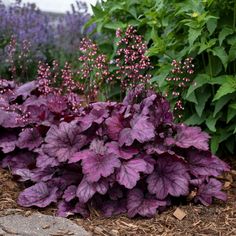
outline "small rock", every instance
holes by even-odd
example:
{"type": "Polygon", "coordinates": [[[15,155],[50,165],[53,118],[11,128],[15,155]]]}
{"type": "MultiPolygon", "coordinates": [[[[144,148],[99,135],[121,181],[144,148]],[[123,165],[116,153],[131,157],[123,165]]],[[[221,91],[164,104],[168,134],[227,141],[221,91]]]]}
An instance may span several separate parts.
{"type": "Polygon", "coordinates": [[[6,232],[4,231],[0,228],[0,236],[4,236],[6,232]]]}
{"type": "Polygon", "coordinates": [[[179,208],[177,208],[173,214],[178,220],[182,220],[186,215],[186,213],[182,210],[179,208]]]}
{"type": "Polygon", "coordinates": [[[35,236],[40,236],[59,235],[67,236],[71,235],[76,236],[91,236],[91,234],[86,231],[80,226],[72,222],[71,220],[59,217],[50,216],[36,213],[38,214],[33,214],[28,217],[23,216],[18,214],[16,215],[11,215],[0,217],[0,236],[1,234],[1,230],[4,231],[4,236],[11,236],[13,235],[8,233],[15,232],[16,235],[35,236]],[[49,227],[45,227],[46,224],[49,227]]]}

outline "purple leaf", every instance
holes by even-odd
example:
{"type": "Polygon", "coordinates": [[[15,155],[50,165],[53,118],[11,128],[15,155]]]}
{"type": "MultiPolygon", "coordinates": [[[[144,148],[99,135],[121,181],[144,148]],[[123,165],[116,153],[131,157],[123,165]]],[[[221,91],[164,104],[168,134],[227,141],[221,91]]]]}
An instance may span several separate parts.
{"type": "Polygon", "coordinates": [[[58,188],[56,187],[49,189],[46,183],[40,182],[26,189],[22,192],[20,194],[18,200],[18,204],[24,207],[37,206],[42,208],[47,206],[51,204],[52,202],[56,202],[57,200],[56,191],[57,193],[58,188]]]}
{"type": "Polygon", "coordinates": [[[208,142],[210,137],[206,132],[200,131],[202,130],[198,127],[189,127],[185,125],[178,125],[177,128],[177,133],[175,138],[167,138],[165,142],[167,146],[171,145],[175,145],[179,147],[184,148],[194,147],[197,149],[203,150],[207,151],[209,149],[208,144],[208,142]]]}
{"type": "Polygon", "coordinates": [[[119,145],[122,146],[125,144],[125,145],[130,146],[131,146],[134,141],[134,140],[131,134],[131,128],[125,128],[120,132],[119,139],[119,145]]]}
{"type": "Polygon", "coordinates": [[[42,153],[42,154],[39,155],[36,160],[36,165],[38,168],[42,168],[43,169],[49,167],[54,167],[59,166],[59,162],[58,161],[55,157],[51,157],[47,155],[42,153]]]}
{"type": "Polygon", "coordinates": [[[119,135],[121,131],[124,127],[122,124],[121,119],[122,118],[118,115],[116,115],[111,117],[110,117],[106,119],[105,123],[107,127],[107,132],[109,136],[112,140],[117,140],[119,139],[119,135]]]}
{"type": "Polygon", "coordinates": [[[167,156],[168,157],[163,157],[158,159],[157,162],[156,167],[153,173],[147,178],[148,188],[148,189],[151,194],[156,194],[157,199],[162,199],[166,198],[168,194],[175,196],[187,195],[189,190],[189,175],[188,175],[186,166],[182,163],[178,161],[176,161],[172,158],[167,156]]]}
{"type": "Polygon", "coordinates": [[[132,160],[125,162],[122,163],[120,168],[117,172],[117,177],[116,177],[119,184],[124,185],[126,188],[131,189],[136,186],[137,182],[140,178],[140,172],[142,172],[146,171],[146,163],[144,160],[140,159],[132,159],[132,160]]]}
{"type": "Polygon", "coordinates": [[[16,112],[0,110],[0,126],[4,127],[5,128],[11,128],[20,127],[19,121],[21,117],[16,112]]]}
{"type": "Polygon", "coordinates": [[[141,143],[147,142],[152,140],[155,136],[154,128],[153,124],[149,121],[148,122],[148,117],[144,116],[138,116],[138,117],[131,121],[132,131],[132,137],[137,140],[141,143]]]}
{"type": "Polygon", "coordinates": [[[135,140],[139,141],[141,143],[147,142],[152,140],[155,136],[154,128],[153,124],[149,121],[147,116],[138,116],[131,121],[131,127],[133,128],[126,128],[122,130],[120,134],[119,141],[120,146],[123,146],[121,145],[126,144],[128,146],[130,146],[133,142],[135,140]]]}
{"type": "Polygon", "coordinates": [[[141,113],[146,116],[150,117],[150,121],[154,124],[155,127],[159,127],[161,124],[166,123],[171,123],[173,119],[172,113],[170,111],[170,105],[168,101],[160,95],[158,94],[149,93],[151,94],[141,102],[140,107],[142,111],[141,113]]]}
{"type": "Polygon", "coordinates": [[[122,200],[110,200],[103,202],[101,209],[102,213],[105,217],[109,217],[118,215],[127,212],[126,206],[126,202],[123,198],[122,200]]]}
{"type": "Polygon", "coordinates": [[[56,113],[60,114],[61,113],[67,109],[67,106],[65,97],[59,95],[51,94],[47,96],[47,104],[50,111],[56,113]]]}
{"type": "Polygon", "coordinates": [[[75,122],[68,123],[64,122],[63,122],[58,126],[60,127],[54,126],[52,126],[48,132],[46,137],[45,140],[47,144],[43,148],[45,153],[49,154],[50,156],[57,157],[58,161],[60,162],[64,162],[68,160],[86,144],[87,140],[85,136],[80,134],[80,132],[79,128],[75,122]]]}
{"type": "Polygon", "coordinates": [[[6,154],[7,153],[14,151],[14,150],[16,146],[17,141],[17,137],[13,132],[12,134],[9,130],[7,133],[3,132],[0,138],[0,148],[2,148],[2,152],[6,154]]]}
{"type": "Polygon", "coordinates": [[[30,96],[23,104],[23,112],[29,114],[29,118],[28,119],[33,123],[39,123],[47,121],[50,124],[52,121],[54,117],[50,112],[47,106],[47,102],[45,98],[45,97],[40,96],[42,97],[30,96]]]}
{"type": "Polygon", "coordinates": [[[138,214],[144,217],[152,217],[156,214],[158,206],[164,206],[166,205],[165,201],[160,201],[152,197],[148,198],[144,198],[144,196],[143,192],[139,189],[135,188],[135,189],[130,190],[128,194],[127,201],[128,216],[131,217],[133,217],[138,214]]]}
{"type": "Polygon", "coordinates": [[[53,168],[48,168],[50,167],[43,169],[37,168],[32,171],[31,180],[34,182],[47,181],[51,179],[55,173],[55,169],[53,168]]]}
{"type": "Polygon", "coordinates": [[[78,197],[80,202],[82,203],[86,203],[88,200],[92,198],[95,193],[97,192],[103,195],[107,192],[109,187],[108,182],[104,179],[102,179],[96,183],[92,183],[88,182],[86,178],[84,177],[80,183],[78,187],[76,192],[76,196],[78,197]]]}
{"type": "Polygon", "coordinates": [[[109,116],[108,110],[100,103],[96,103],[92,104],[92,110],[85,116],[81,119],[80,119],[82,130],[86,130],[91,127],[93,123],[100,124],[109,116]]]}
{"type": "Polygon", "coordinates": [[[96,192],[96,190],[93,184],[88,182],[85,177],[84,179],[83,177],[83,179],[80,183],[78,187],[76,192],[76,196],[78,197],[80,202],[83,203],[89,202],[87,201],[92,198],[92,197],[96,192]]]}
{"type": "Polygon", "coordinates": [[[28,82],[15,89],[14,93],[15,95],[14,97],[16,98],[20,96],[22,96],[23,100],[24,100],[29,96],[31,95],[32,91],[33,91],[37,88],[36,81],[30,81],[32,82],[28,82]]]}
{"type": "Polygon", "coordinates": [[[74,215],[74,211],[73,213],[74,208],[73,204],[69,203],[70,202],[60,201],[58,205],[57,213],[56,215],[60,217],[67,217],[73,215],[74,215]]]}
{"type": "Polygon", "coordinates": [[[90,146],[90,150],[99,155],[104,155],[107,149],[108,148],[104,145],[104,141],[103,140],[95,139],[91,142],[90,146]]]}
{"type": "Polygon", "coordinates": [[[54,174],[54,169],[49,168],[45,169],[39,169],[39,168],[32,170],[24,168],[20,169],[17,168],[12,170],[12,174],[19,176],[20,176],[19,181],[25,181],[30,180],[34,182],[47,181],[51,179],[54,174]]]}
{"type": "Polygon", "coordinates": [[[138,154],[138,149],[131,147],[120,147],[118,143],[116,142],[111,142],[106,144],[107,150],[107,152],[115,155],[123,159],[127,159],[126,160],[130,159],[136,154],[138,154]]]}
{"type": "Polygon", "coordinates": [[[19,138],[17,144],[18,147],[23,149],[24,148],[29,148],[27,149],[32,150],[37,147],[41,144],[43,140],[37,128],[26,128],[26,129],[22,131],[19,135],[19,138]]]}
{"type": "Polygon", "coordinates": [[[138,156],[145,161],[146,165],[146,169],[145,169],[144,173],[149,174],[151,174],[153,172],[155,164],[156,164],[156,161],[151,157],[153,156],[147,155],[143,155],[145,154],[138,156]]]}
{"type": "Polygon", "coordinates": [[[32,171],[26,168],[21,168],[23,169],[16,168],[18,169],[13,169],[12,172],[13,176],[14,175],[20,176],[19,181],[26,182],[24,181],[31,180],[33,174],[32,171]]]}
{"type": "MultiPolygon", "coordinates": [[[[82,166],[83,172],[87,177],[88,181],[92,182],[96,182],[102,177],[107,177],[113,173],[115,169],[116,168],[120,167],[120,160],[115,156],[108,153],[104,152],[104,147],[103,143],[101,143],[97,142],[96,152],[92,152],[88,157],[83,159],[82,162],[82,166]]],[[[94,146],[93,149],[95,148],[94,146]]]]}
{"type": "Polygon", "coordinates": [[[118,200],[118,199],[123,197],[123,192],[121,188],[121,186],[117,185],[113,186],[113,187],[109,189],[108,193],[111,200],[118,200]]]}
{"type": "Polygon", "coordinates": [[[5,168],[11,167],[9,168],[13,169],[16,169],[29,168],[27,167],[35,164],[35,154],[31,152],[27,151],[22,151],[14,154],[10,154],[5,157],[2,162],[2,167],[5,168]]]}
{"type": "Polygon", "coordinates": [[[65,199],[66,202],[68,202],[75,198],[76,196],[77,186],[73,185],[69,186],[64,192],[63,199],[65,199]]]}
{"type": "Polygon", "coordinates": [[[91,158],[94,154],[94,153],[90,151],[92,150],[83,150],[78,152],[77,152],[69,159],[69,163],[75,163],[86,158],[90,156],[91,158]]]}
{"type": "Polygon", "coordinates": [[[86,204],[78,202],[77,203],[74,208],[73,211],[74,213],[78,213],[85,218],[89,217],[89,212],[87,207],[86,204]]]}
{"type": "Polygon", "coordinates": [[[196,179],[192,179],[189,181],[191,185],[199,187],[199,186],[203,184],[206,178],[198,178],[196,179]]]}
{"type": "Polygon", "coordinates": [[[189,151],[186,157],[190,171],[190,173],[197,177],[200,176],[216,176],[220,175],[223,171],[229,171],[230,169],[228,165],[224,162],[215,156],[213,156],[209,153],[206,153],[198,151],[192,150],[193,151],[189,151]]]}
{"type": "Polygon", "coordinates": [[[206,184],[202,184],[199,188],[197,194],[195,198],[195,201],[199,201],[203,204],[207,206],[210,206],[208,205],[212,204],[212,198],[214,197],[219,199],[223,201],[226,201],[227,199],[227,194],[221,191],[222,186],[221,182],[215,179],[211,178],[210,178],[208,183],[206,184]]]}
{"type": "Polygon", "coordinates": [[[109,187],[108,182],[106,179],[102,179],[96,183],[93,183],[94,186],[97,192],[103,195],[107,193],[109,187]]]}
{"type": "Polygon", "coordinates": [[[89,212],[85,204],[78,202],[77,204],[73,204],[70,202],[61,201],[58,205],[57,216],[63,217],[67,217],[76,214],[74,213],[78,213],[84,217],[88,217],[89,216],[89,212]]]}

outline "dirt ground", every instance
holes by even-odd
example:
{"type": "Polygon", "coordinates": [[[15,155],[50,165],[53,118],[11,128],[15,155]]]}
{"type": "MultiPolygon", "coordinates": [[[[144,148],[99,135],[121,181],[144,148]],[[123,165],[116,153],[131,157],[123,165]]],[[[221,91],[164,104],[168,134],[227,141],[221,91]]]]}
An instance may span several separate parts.
{"type": "MultiPolygon", "coordinates": [[[[199,204],[192,204],[176,206],[170,208],[166,211],[160,214],[157,214],[155,218],[149,219],[138,218],[134,219],[130,219],[124,216],[109,218],[104,218],[98,215],[98,213],[94,211],[89,219],[83,219],[76,217],[70,219],[81,225],[88,231],[95,235],[111,236],[142,235],[155,236],[159,235],[166,236],[170,236],[174,235],[179,236],[189,235],[198,236],[208,235],[213,236],[236,236],[236,161],[233,161],[233,170],[220,178],[224,184],[224,188],[228,195],[228,201],[224,203],[220,201],[215,201],[213,205],[206,207],[199,204]],[[177,219],[173,214],[177,208],[179,208],[187,214],[182,220],[177,219]]],[[[22,186],[14,181],[8,171],[0,169],[0,216],[18,213],[28,215],[36,211],[46,214],[53,215],[55,214],[55,209],[51,207],[45,210],[29,209],[25,209],[17,206],[16,201],[18,194],[22,190],[22,186]]]]}

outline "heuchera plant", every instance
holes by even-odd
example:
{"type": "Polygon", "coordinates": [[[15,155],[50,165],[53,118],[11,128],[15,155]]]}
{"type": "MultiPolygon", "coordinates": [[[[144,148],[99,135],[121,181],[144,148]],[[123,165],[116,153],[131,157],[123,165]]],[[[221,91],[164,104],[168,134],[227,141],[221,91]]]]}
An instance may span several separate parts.
{"type": "Polygon", "coordinates": [[[76,107],[71,104],[70,95],[71,91],[60,92],[61,89],[51,88],[46,78],[46,72],[38,80],[19,86],[12,82],[2,80],[0,84],[0,146],[2,159],[1,164],[3,168],[9,168],[14,175],[18,176],[19,181],[26,182],[27,188],[19,194],[18,204],[25,207],[37,206],[43,208],[53,203],[58,207],[57,215],[65,217],[75,214],[79,214],[85,217],[89,216],[89,206],[96,208],[106,216],[110,216],[125,213],[130,217],[138,216],[150,217],[174,203],[176,198],[182,197],[187,199],[189,195],[194,196],[193,201],[207,205],[211,204],[214,197],[226,201],[226,194],[221,191],[222,184],[216,178],[221,172],[229,170],[229,166],[211,153],[208,147],[209,135],[203,132],[197,127],[189,127],[185,125],[173,123],[169,105],[165,98],[149,90],[144,90],[141,85],[130,91],[121,103],[111,102],[100,102],[92,103],[85,107],[76,107]]]}

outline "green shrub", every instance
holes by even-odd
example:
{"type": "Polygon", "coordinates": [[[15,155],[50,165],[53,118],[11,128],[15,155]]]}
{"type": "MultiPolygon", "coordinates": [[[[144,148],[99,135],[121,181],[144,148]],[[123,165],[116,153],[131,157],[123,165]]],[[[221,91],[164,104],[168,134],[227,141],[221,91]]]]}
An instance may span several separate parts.
{"type": "MultiPolygon", "coordinates": [[[[110,53],[111,60],[113,53],[116,49],[116,45],[111,43],[117,28],[125,29],[129,24],[135,26],[140,34],[144,35],[145,40],[148,42],[149,50],[148,54],[151,58],[152,62],[154,66],[152,82],[158,84],[162,92],[170,91],[171,87],[166,79],[170,73],[171,67],[171,63],[174,59],[178,61],[182,60],[190,56],[194,59],[195,69],[195,73],[192,84],[181,95],[185,109],[182,120],[189,125],[200,125],[212,135],[211,148],[213,152],[221,151],[226,152],[235,153],[236,140],[235,136],[236,130],[236,30],[236,2],[233,0],[227,0],[223,1],[217,0],[187,0],[183,1],[173,0],[108,0],[93,7],[93,11],[94,15],[91,19],[88,24],[96,23],[96,31],[102,35],[107,34],[106,39],[101,40],[98,38],[101,48],[110,53]]],[[[172,99],[173,104],[177,99],[172,99]]]]}

